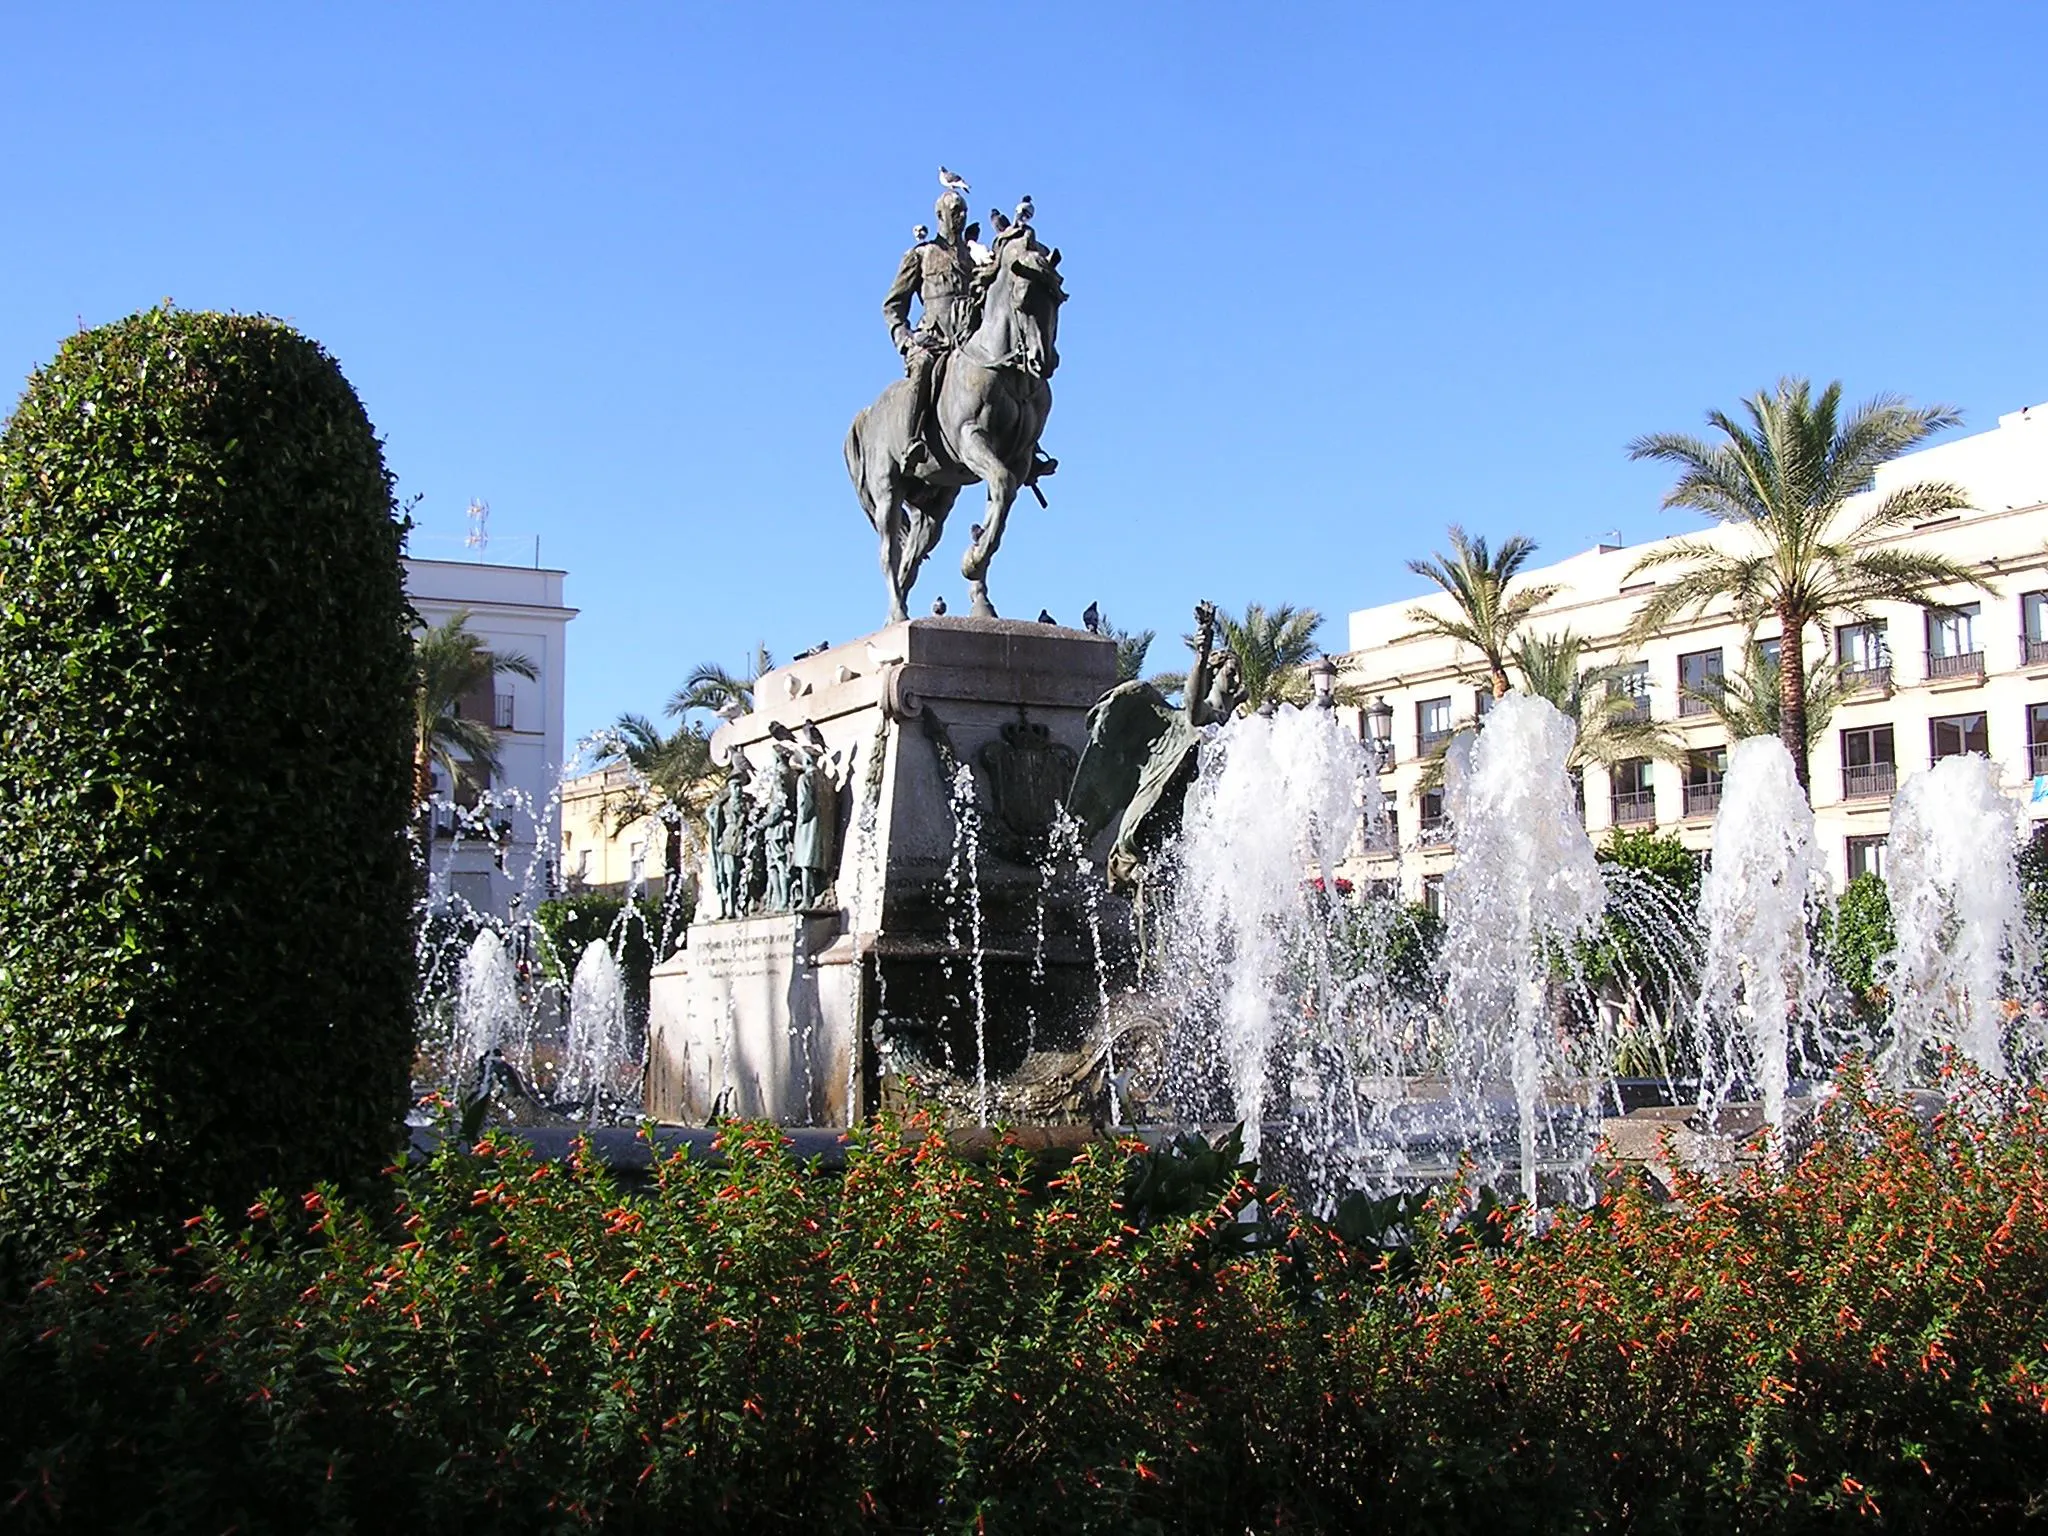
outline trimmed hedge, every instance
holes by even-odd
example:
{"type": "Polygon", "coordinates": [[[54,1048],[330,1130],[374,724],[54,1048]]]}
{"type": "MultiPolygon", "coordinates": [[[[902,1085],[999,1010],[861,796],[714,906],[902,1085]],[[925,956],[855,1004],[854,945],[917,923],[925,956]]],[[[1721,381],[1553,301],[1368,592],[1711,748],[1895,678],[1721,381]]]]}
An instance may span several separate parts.
{"type": "Polygon", "coordinates": [[[1520,1211],[1450,1198],[1355,1203],[1324,1228],[1251,1183],[1228,1146],[1143,1155],[1099,1143],[1051,1180],[1010,1147],[983,1164],[960,1157],[930,1124],[881,1122],[858,1137],[843,1179],[800,1166],[772,1127],[727,1126],[721,1168],[674,1157],[633,1193],[587,1163],[541,1164],[507,1140],[448,1150],[365,1203],[318,1191],[195,1224],[170,1267],[138,1270],[98,1246],[73,1249],[0,1327],[0,1506],[25,1531],[870,1531],[1335,1532],[2013,1530],[2040,1524],[2048,1488],[2048,1093],[1966,1084],[1932,1125],[1850,1077],[1798,1163],[1713,1186],[1684,1180],[1677,1205],[1630,1185],[1534,1230],[1520,1211]]]}
{"type": "Polygon", "coordinates": [[[238,1210],[260,1186],[369,1173],[388,1160],[404,1100],[410,1041],[412,871],[407,847],[409,628],[391,486],[374,429],[336,363],[317,345],[274,319],[158,309],[73,336],[35,376],[0,437],[0,1255],[43,1249],[75,1224],[138,1225],[215,1200],[238,1210]]]}

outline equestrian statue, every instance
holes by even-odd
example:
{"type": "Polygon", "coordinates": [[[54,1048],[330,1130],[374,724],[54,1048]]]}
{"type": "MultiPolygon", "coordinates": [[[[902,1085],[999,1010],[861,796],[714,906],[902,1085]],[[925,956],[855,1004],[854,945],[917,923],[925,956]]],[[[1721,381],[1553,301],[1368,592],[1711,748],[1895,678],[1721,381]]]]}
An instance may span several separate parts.
{"type": "Polygon", "coordinates": [[[986,586],[987,567],[1000,546],[1013,501],[1027,487],[1045,505],[1037,483],[1057,467],[1037,446],[1051,408],[1050,378],[1057,367],[1056,332],[1064,292],[1059,251],[1038,243],[1031,198],[1021,200],[1014,220],[992,210],[993,246],[984,246],[967,220],[966,182],[942,170],[936,236],[920,225],[882,307],[906,374],[856,415],[845,441],[845,461],[859,498],[878,535],[892,622],[908,618],[906,602],[922,563],[936,545],[961,488],[979,481],[987,486],[987,506],[961,564],[976,616],[996,617],[986,586]]]}

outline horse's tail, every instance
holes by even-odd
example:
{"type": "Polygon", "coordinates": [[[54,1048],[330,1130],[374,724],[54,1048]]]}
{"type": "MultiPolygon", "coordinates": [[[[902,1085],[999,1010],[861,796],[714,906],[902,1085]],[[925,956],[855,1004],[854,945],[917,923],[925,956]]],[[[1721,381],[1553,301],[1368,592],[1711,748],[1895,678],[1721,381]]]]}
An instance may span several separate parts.
{"type": "Polygon", "coordinates": [[[887,509],[877,509],[872,503],[866,480],[863,430],[868,418],[868,408],[862,408],[854,417],[844,441],[843,450],[846,467],[860,501],[872,524],[880,531],[879,516],[885,513],[887,509]]]}

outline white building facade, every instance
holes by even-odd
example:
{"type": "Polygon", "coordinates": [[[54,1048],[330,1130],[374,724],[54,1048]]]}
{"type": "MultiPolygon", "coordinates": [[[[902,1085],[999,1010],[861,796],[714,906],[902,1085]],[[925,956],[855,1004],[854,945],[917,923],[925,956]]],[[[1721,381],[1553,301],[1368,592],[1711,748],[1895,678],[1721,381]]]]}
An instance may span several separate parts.
{"type": "MultiPolygon", "coordinates": [[[[1849,508],[1918,480],[1952,482],[1967,492],[1973,509],[1888,536],[1879,543],[1937,552],[1979,574],[1991,588],[1939,589],[1947,608],[1934,614],[1909,604],[1877,604],[1864,624],[1843,613],[1804,637],[1809,661],[1823,643],[1843,669],[1845,696],[1810,754],[1811,791],[1821,843],[1837,886],[1861,872],[1883,873],[1892,795],[1906,779],[1954,752],[1983,752],[2038,819],[2048,818],[2048,404],[2003,415],[1995,429],[1930,447],[1882,467],[1874,490],[1849,508]]],[[[1619,683],[1649,718],[1668,725],[1687,751],[1684,763],[1642,760],[1584,773],[1584,825],[1597,841],[1618,825],[1672,831],[1691,849],[1707,848],[1729,741],[1720,720],[1680,690],[1741,669],[1747,635],[1725,604],[1674,622],[1645,645],[1625,648],[1622,639],[1646,594],[1681,568],[1628,573],[1665,541],[1629,547],[1606,545],[1518,577],[1516,585],[1558,584],[1561,590],[1530,619],[1527,634],[1572,630],[1589,641],[1583,664],[1624,668],[1619,683]]],[[[1476,653],[1433,636],[1417,636],[1406,614],[1417,605],[1449,615],[1451,600],[1441,592],[1351,613],[1348,654],[1338,659],[1343,682],[1385,699],[1393,711],[1393,763],[1381,781],[1396,820],[1391,844],[1356,856],[1346,868],[1354,880],[1397,881],[1405,897],[1435,903],[1456,848],[1439,796],[1422,788],[1420,758],[1490,704],[1490,689],[1476,653]]],[[[1710,525],[1673,536],[1705,538],[1730,551],[1756,548],[1749,529],[1710,525]]],[[[1774,620],[1757,631],[1767,646],[1780,640],[1774,620]]]]}
{"type": "Polygon", "coordinates": [[[466,773],[453,785],[439,768],[435,769],[437,799],[485,804],[493,835],[453,837],[454,816],[438,816],[431,857],[435,884],[482,912],[505,917],[515,897],[530,902],[554,893],[557,880],[553,857],[560,844],[560,806],[556,788],[566,753],[566,628],[577,612],[563,604],[565,574],[562,570],[406,557],[407,594],[420,617],[430,627],[466,611],[466,627],[495,654],[519,654],[534,665],[532,680],[505,672],[461,706],[465,716],[488,720],[497,733],[499,764],[496,774],[466,773]]]}

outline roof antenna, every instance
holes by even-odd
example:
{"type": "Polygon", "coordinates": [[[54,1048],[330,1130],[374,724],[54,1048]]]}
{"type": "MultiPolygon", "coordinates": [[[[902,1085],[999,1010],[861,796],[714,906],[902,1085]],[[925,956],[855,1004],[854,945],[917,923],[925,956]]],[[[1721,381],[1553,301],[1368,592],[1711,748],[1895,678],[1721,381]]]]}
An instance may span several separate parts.
{"type": "Polygon", "coordinates": [[[465,539],[465,546],[481,551],[487,551],[489,543],[488,525],[490,514],[490,507],[487,501],[475,498],[468,506],[466,515],[469,523],[469,530],[465,539]]]}

